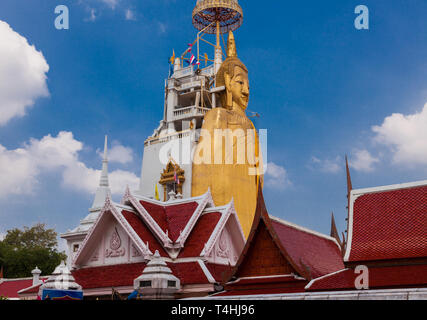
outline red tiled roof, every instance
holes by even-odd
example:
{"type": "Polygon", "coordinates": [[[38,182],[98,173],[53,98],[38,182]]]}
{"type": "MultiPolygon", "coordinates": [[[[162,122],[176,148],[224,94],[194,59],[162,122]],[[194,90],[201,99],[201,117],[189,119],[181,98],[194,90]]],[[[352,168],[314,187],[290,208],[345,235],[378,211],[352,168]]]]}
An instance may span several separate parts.
{"type": "MultiPolygon", "coordinates": [[[[18,291],[32,286],[33,282],[33,278],[28,278],[26,279],[2,279],[0,283],[0,296],[4,296],[10,298],[19,298],[18,291]]],[[[47,278],[41,278],[42,280],[47,278]]]]}
{"type": "MultiPolygon", "coordinates": [[[[427,284],[427,265],[412,265],[408,266],[373,267],[369,267],[369,288],[384,289],[389,288],[412,287],[425,287],[427,284]]],[[[315,279],[307,289],[307,291],[345,290],[355,290],[355,279],[361,274],[356,274],[353,269],[345,269],[339,272],[317,279],[315,279]]]]}
{"type": "Polygon", "coordinates": [[[121,213],[137,234],[142,241],[146,244],[148,241],[150,251],[154,253],[157,249],[161,256],[165,257],[169,256],[161,244],[142,220],[142,219],[132,212],[124,210],[123,209],[121,213]]]}
{"type": "Polygon", "coordinates": [[[241,278],[234,282],[231,282],[227,285],[233,286],[259,284],[265,284],[290,282],[299,281],[301,280],[306,281],[305,279],[301,278],[297,278],[296,279],[294,275],[284,275],[280,276],[268,276],[241,278]]]}
{"type": "Polygon", "coordinates": [[[409,188],[365,194],[358,197],[354,203],[350,255],[348,261],[359,261],[393,259],[427,257],[427,186],[409,188]]]}
{"type": "Polygon", "coordinates": [[[205,284],[209,282],[205,274],[197,262],[187,262],[183,263],[167,263],[173,272],[174,275],[179,278],[182,284],[205,284]]]}
{"type": "Polygon", "coordinates": [[[217,212],[211,212],[201,215],[196,224],[187,239],[184,247],[179,254],[178,258],[189,257],[198,257],[202,251],[206,242],[208,241],[212,233],[221,217],[221,213],[217,212]]]}
{"type": "MultiPolygon", "coordinates": [[[[118,265],[84,268],[71,271],[77,283],[81,285],[83,289],[109,287],[129,286],[133,285],[134,279],[141,275],[146,265],[145,263],[136,263],[132,264],[122,264],[118,265]]],[[[171,269],[174,275],[179,278],[182,284],[205,284],[209,282],[198,262],[174,263],[167,262],[167,264],[171,269]]]]}
{"type": "Polygon", "coordinates": [[[22,295],[20,294],[25,294],[38,293],[39,291],[39,289],[42,284],[41,282],[39,285],[29,287],[25,289],[21,290],[20,290],[19,294],[22,295]]]}
{"type": "Polygon", "coordinates": [[[230,265],[222,265],[209,263],[205,263],[206,266],[211,274],[217,282],[221,282],[224,281],[224,276],[228,275],[231,272],[232,268],[230,265]]]}
{"type": "Polygon", "coordinates": [[[295,227],[284,223],[279,223],[278,221],[271,219],[271,223],[282,245],[289,257],[297,266],[301,270],[308,270],[312,277],[314,278],[343,269],[344,266],[341,252],[335,241],[295,227]]]}
{"type": "Polygon", "coordinates": [[[164,232],[168,231],[169,236],[172,241],[176,241],[180,235],[180,232],[183,231],[194,212],[198,206],[198,203],[194,201],[180,204],[163,206],[146,201],[140,200],[141,204],[152,217],[164,232]]]}
{"type": "Polygon", "coordinates": [[[135,263],[133,264],[126,264],[107,266],[84,268],[72,271],[72,275],[74,276],[76,282],[81,285],[85,289],[107,287],[132,286],[134,279],[141,275],[146,265],[145,263],[135,263]]]}
{"type": "Polygon", "coordinates": [[[244,278],[240,278],[236,281],[227,283],[225,286],[225,292],[218,295],[244,295],[263,294],[286,293],[303,292],[304,288],[308,281],[302,278],[295,277],[294,275],[283,275],[273,277],[267,276],[244,278]]]}

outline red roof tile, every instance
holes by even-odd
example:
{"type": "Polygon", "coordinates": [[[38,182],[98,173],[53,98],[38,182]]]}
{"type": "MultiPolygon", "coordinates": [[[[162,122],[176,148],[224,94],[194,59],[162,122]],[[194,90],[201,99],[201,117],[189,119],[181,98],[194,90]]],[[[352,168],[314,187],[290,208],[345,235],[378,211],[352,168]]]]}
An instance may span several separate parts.
{"type": "Polygon", "coordinates": [[[32,286],[33,281],[32,277],[27,279],[2,279],[2,281],[0,284],[0,296],[4,296],[10,298],[19,298],[19,296],[17,292],[21,290],[29,287],[32,286]]]}
{"type": "Polygon", "coordinates": [[[170,255],[168,254],[160,243],[150,230],[145,224],[140,217],[139,217],[134,213],[129,211],[123,210],[121,213],[137,234],[142,241],[146,244],[148,241],[150,251],[154,253],[158,249],[160,255],[165,257],[170,255]]]}
{"type": "MultiPolygon", "coordinates": [[[[427,265],[413,265],[409,266],[372,267],[369,268],[369,289],[383,289],[390,288],[413,287],[425,287],[427,284],[427,265]]],[[[361,274],[356,274],[353,269],[344,269],[342,271],[314,280],[307,291],[347,290],[355,290],[355,278],[361,274]]]]}
{"type": "Polygon", "coordinates": [[[201,268],[198,262],[187,262],[183,263],[166,263],[171,269],[176,277],[178,277],[183,285],[190,284],[205,284],[209,283],[209,282],[205,274],[201,268]]]}
{"type": "Polygon", "coordinates": [[[39,285],[29,287],[25,289],[21,290],[20,290],[19,294],[27,294],[38,293],[39,291],[39,289],[42,284],[41,282],[39,285]]]}
{"type": "MultiPolygon", "coordinates": [[[[136,263],[132,264],[122,264],[118,265],[84,268],[71,271],[77,283],[81,285],[83,289],[109,287],[129,286],[133,285],[134,279],[141,275],[146,265],[145,263],[136,263]]],[[[209,282],[200,266],[197,262],[176,263],[171,263],[167,262],[167,264],[171,269],[174,275],[178,277],[183,285],[188,284],[205,284],[209,282]]]]}
{"type": "Polygon", "coordinates": [[[271,219],[271,223],[283,247],[291,260],[298,266],[299,270],[304,270],[308,269],[313,279],[314,278],[343,269],[344,266],[341,252],[335,241],[304,230],[284,223],[279,223],[278,221],[271,219]]]}
{"type": "Polygon", "coordinates": [[[76,282],[81,285],[85,289],[107,287],[132,286],[134,279],[141,275],[146,263],[135,263],[133,264],[126,264],[107,266],[84,268],[72,271],[72,275],[74,276],[76,282]]]}
{"type": "Polygon", "coordinates": [[[365,194],[358,197],[354,203],[350,253],[348,261],[359,261],[393,259],[427,257],[427,186],[422,186],[403,189],[365,194]]]}
{"type": "Polygon", "coordinates": [[[224,281],[224,276],[228,275],[231,272],[232,268],[230,265],[222,265],[209,263],[205,263],[209,271],[214,278],[217,282],[221,282],[224,281]]]}
{"type": "Polygon", "coordinates": [[[306,281],[305,279],[301,278],[297,278],[293,275],[284,275],[280,276],[252,277],[244,278],[240,278],[234,282],[231,282],[226,285],[229,286],[234,286],[258,284],[273,284],[289,282],[300,281],[306,281]]]}
{"type": "Polygon", "coordinates": [[[183,231],[194,212],[198,206],[198,203],[194,201],[191,202],[164,206],[141,200],[140,203],[152,217],[164,232],[168,231],[169,236],[172,241],[176,241],[180,235],[181,231],[183,231]]]}
{"type": "Polygon", "coordinates": [[[208,241],[212,233],[221,217],[221,213],[217,212],[211,212],[201,215],[196,224],[187,239],[184,247],[179,254],[178,258],[189,257],[198,257],[202,251],[206,242],[208,241]]]}

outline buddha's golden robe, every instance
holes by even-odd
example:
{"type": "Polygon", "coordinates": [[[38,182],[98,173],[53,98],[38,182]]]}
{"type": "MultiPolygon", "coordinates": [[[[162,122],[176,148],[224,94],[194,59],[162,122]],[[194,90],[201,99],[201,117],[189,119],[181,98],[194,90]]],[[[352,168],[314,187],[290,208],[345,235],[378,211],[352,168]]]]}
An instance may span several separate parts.
{"type": "Polygon", "coordinates": [[[256,209],[258,186],[262,187],[261,164],[261,159],[258,144],[258,138],[253,123],[245,114],[222,108],[213,108],[205,116],[200,139],[195,151],[192,172],[192,196],[198,196],[204,194],[210,188],[215,206],[227,205],[233,198],[235,208],[246,239],[248,237],[256,209]],[[231,150],[227,143],[227,139],[218,133],[217,129],[229,129],[229,141],[232,141],[232,150],[226,158],[226,149],[231,150]],[[204,160],[197,160],[197,156],[204,160]]]}

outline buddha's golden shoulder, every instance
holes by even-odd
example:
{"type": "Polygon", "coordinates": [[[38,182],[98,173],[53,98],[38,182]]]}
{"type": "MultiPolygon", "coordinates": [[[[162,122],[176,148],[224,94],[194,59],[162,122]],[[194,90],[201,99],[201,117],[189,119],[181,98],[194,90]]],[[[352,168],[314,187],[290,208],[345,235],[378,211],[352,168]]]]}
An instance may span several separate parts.
{"type": "Polygon", "coordinates": [[[204,117],[204,122],[203,127],[214,127],[219,128],[224,127],[224,129],[227,125],[227,120],[229,116],[228,112],[229,111],[223,108],[214,108],[207,112],[205,116],[204,117]]]}

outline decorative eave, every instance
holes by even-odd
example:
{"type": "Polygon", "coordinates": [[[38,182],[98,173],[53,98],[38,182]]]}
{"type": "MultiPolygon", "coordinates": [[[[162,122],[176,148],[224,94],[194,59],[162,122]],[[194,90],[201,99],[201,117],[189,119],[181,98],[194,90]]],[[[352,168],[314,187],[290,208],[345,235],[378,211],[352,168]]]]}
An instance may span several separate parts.
{"type": "MultiPolygon", "coordinates": [[[[82,254],[86,248],[87,244],[92,237],[96,230],[98,225],[106,213],[110,212],[119,223],[126,232],[130,238],[144,256],[152,255],[153,254],[148,247],[139,237],[127,221],[119,211],[116,206],[109,197],[107,197],[104,206],[99,215],[96,221],[85,238],[82,244],[78,250],[72,262],[72,267],[75,267],[77,265],[82,254]]],[[[134,210],[132,208],[128,208],[122,207],[127,210],[132,211],[134,210]]]]}
{"type": "Polygon", "coordinates": [[[283,246],[274,229],[272,225],[265,204],[262,189],[258,187],[258,193],[256,210],[252,226],[249,235],[244,248],[240,256],[238,261],[235,266],[232,270],[228,277],[226,277],[226,283],[229,282],[238,271],[242,264],[253,242],[259,225],[262,220],[265,225],[267,230],[270,234],[274,243],[278,248],[280,252],[292,267],[298,274],[306,279],[311,280],[311,276],[308,270],[299,267],[291,258],[283,246]]]}

